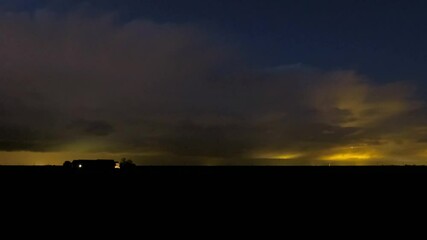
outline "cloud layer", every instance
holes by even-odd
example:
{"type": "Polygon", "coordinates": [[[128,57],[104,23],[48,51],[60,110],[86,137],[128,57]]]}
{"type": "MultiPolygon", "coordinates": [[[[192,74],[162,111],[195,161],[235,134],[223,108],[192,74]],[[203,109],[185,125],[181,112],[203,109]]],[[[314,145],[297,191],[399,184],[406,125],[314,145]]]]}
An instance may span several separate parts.
{"type": "Polygon", "coordinates": [[[50,154],[63,152],[121,156],[130,156],[140,163],[163,164],[324,164],[332,162],[339,164],[370,164],[423,163],[427,159],[426,144],[427,140],[426,109],[422,100],[416,98],[412,87],[402,83],[375,84],[366,77],[352,71],[326,72],[297,65],[268,69],[249,69],[239,61],[241,55],[206,31],[191,25],[163,24],[142,20],[119,24],[114,15],[90,16],[81,12],[75,12],[62,15],[46,10],[31,12],[0,12],[0,146],[0,151],[25,151],[50,154]]]}

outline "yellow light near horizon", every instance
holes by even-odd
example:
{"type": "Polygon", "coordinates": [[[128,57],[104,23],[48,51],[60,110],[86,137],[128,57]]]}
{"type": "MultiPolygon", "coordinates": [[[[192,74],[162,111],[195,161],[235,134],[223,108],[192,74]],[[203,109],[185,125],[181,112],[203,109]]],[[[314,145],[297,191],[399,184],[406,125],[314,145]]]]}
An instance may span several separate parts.
{"type": "Polygon", "coordinates": [[[324,154],[321,160],[326,161],[349,161],[364,162],[376,159],[382,158],[383,156],[379,150],[372,147],[361,144],[355,145],[345,147],[341,147],[333,149],[324,154]]]}
{"type": "MultiPolygon", "coordinates": [[[[419,152],[415,155],[418,157],[425,158],[427,158],[427,150],[420,150],[422,151],[417,151],[419,152]]],[[[427,146],[426,147],[427,149],[427,146]]]]}
{"type": "Polygon", "coordinates": [[[42,166],[47,165],[62,165],[65,161],[69,161],[77,159],[120,159],[125,156],[132,156],[132,153],[91,153],[69,152],[30,152],[26,151],[8,152],[0,151],[0,165],[38,165],[42,166]]]}
{"type": "Polygon", "coordinates": [[[288,160],[295,159],[299,158],[303,156],[303,154],[299,153],[288,153],[284,154],[264,154],[256,156],[255,158],[267,159],[280,160],[288,160]]]}
{"type": "Polygon", "coordinates": [[[340,154],[335,154],[325,157],[324,160],[333,161],[338,161],[355,160],[369,160],[375,157],[371,154],[367,153],[338,153],[340,154]]]}
{"type": "Polygon", "coordinates": [[[279,155],[272,157],[272,159],[287,160],[294,159],[298,158],[302,156],[302,154],[282,154],[284,155],[279,155]]]}

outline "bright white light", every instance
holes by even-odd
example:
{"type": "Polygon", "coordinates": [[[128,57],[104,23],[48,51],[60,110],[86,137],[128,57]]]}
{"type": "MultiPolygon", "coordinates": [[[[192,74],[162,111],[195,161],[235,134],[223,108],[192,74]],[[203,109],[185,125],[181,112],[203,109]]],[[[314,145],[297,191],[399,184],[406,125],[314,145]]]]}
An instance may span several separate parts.
{"type": "Polygon", "coordinates": [[[78,164],[80,165],[77,167],[82,168],[83,167],[82,164],[78,164]]]}

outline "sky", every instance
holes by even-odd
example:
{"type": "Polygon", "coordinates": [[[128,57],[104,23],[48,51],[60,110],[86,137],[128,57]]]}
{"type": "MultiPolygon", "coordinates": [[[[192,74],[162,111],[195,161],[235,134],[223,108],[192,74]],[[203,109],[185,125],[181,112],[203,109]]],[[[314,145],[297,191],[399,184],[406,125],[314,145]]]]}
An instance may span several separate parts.
{"type": "Polygon", "coordinates": [[[427,6],[426,1],[380,0],[315,1],[301,0],[278,1],[196,0],[169,1],[53,0],[1,0],[0,9],[0,165],[33,165],[62,164],[65,160],[105,158],[119,160],[125,156],[142,165],[392,165],[427,164],[427,125],[426,90],[427,16],[423,13],[427,6]]]}

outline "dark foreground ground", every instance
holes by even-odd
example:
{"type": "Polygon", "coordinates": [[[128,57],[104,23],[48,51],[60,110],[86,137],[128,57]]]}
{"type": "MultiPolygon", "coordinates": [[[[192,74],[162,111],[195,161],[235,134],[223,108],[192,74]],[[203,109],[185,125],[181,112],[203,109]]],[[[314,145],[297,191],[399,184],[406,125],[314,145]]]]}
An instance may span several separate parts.
{"type": "Polygon", "coordinates": [[[28,177],[35,179],[51,178],[66,179],[70,178],[75,179],[89,177],[107,178],[112,177],[118,180],[122,178],[145,179],[155,179],[169,176],[178,177],[173,180],[184,180],[189,177],[196,177],[200,180],[215,178],[232,178],[235,180],[254,180],[254,178],[263,177],[272,180],[278,178],[290,179],[311,178],[318,178],[333,179],[338,178],[343,179],[355,177],[361,179],[380,176],[387,178],[392,177],[407,177],[411,178],[423,177],[427,177],[427,166],[377,166],[355,167],[330,167],[326,166],[322,167],[287,167],[260,167],[262,166],[246,167],[239,166],[233,167],[190,167],[186,166],[182,167],[176,166],[166,167],[140,166],[126,170],[100,171],[84,171],[67,169],[61,166],[0,166],[0,177],[9,177],[13,178],[28,177]]]}
{"type": "Polygon", "coordinates": [[[318,186],[325,188],[337,186],[344,184],[355,186],[373,186],[384,187],[391,186],[395,187],[421,184],[427,186],[427,167],[414,167],[410,166],[402,167],[395,166],[385,167],[137,167],[127,171],[118,170],[107,172],[66,170],[62,167],[24,167],[0,166],[0,179],[5,186],[17,183],[22,185],[41,184],[78,184],[82,185],[95,183],[99,186],[110,185],[123,187],[130,186],[144,187],[157,186],[169,187],[176,186],[200,186],[246,187],[273,186],[283,188],[291,188],[295,186],[313,187],[318,186]]]}
{"type": "Polygon", "coordinates": [[[201,214],[209,208],[211,212],[218,205],[225,205],[233,209],[237,207],[248,214],[253,207],[269,208],[281,206],[288,210],[299,210],[293,206],[325,209],[342,204],[351,208],[363,205],[368,205],[377,207],[389,205],[405,207],[424,201],[427,191],[427,167],[140,167],[127,171],[103,172],[83,172],[67,170],[61,167],[0,167],[1,200],[7,200],[8,204],[23,206],[49,206],[49,210],[58,209],[59,213],[70,212],[69,208],[77,209],[81,206],[92,208],[96,207],[107,213],[118,211],[131,213],[137,210],[143,213],[147,211],[158,211],[163,208],[178,210],[185,212],[188,207],[199,209],[201,214]],[[162,208],[153,208],[160,205],[162,208]]]}

